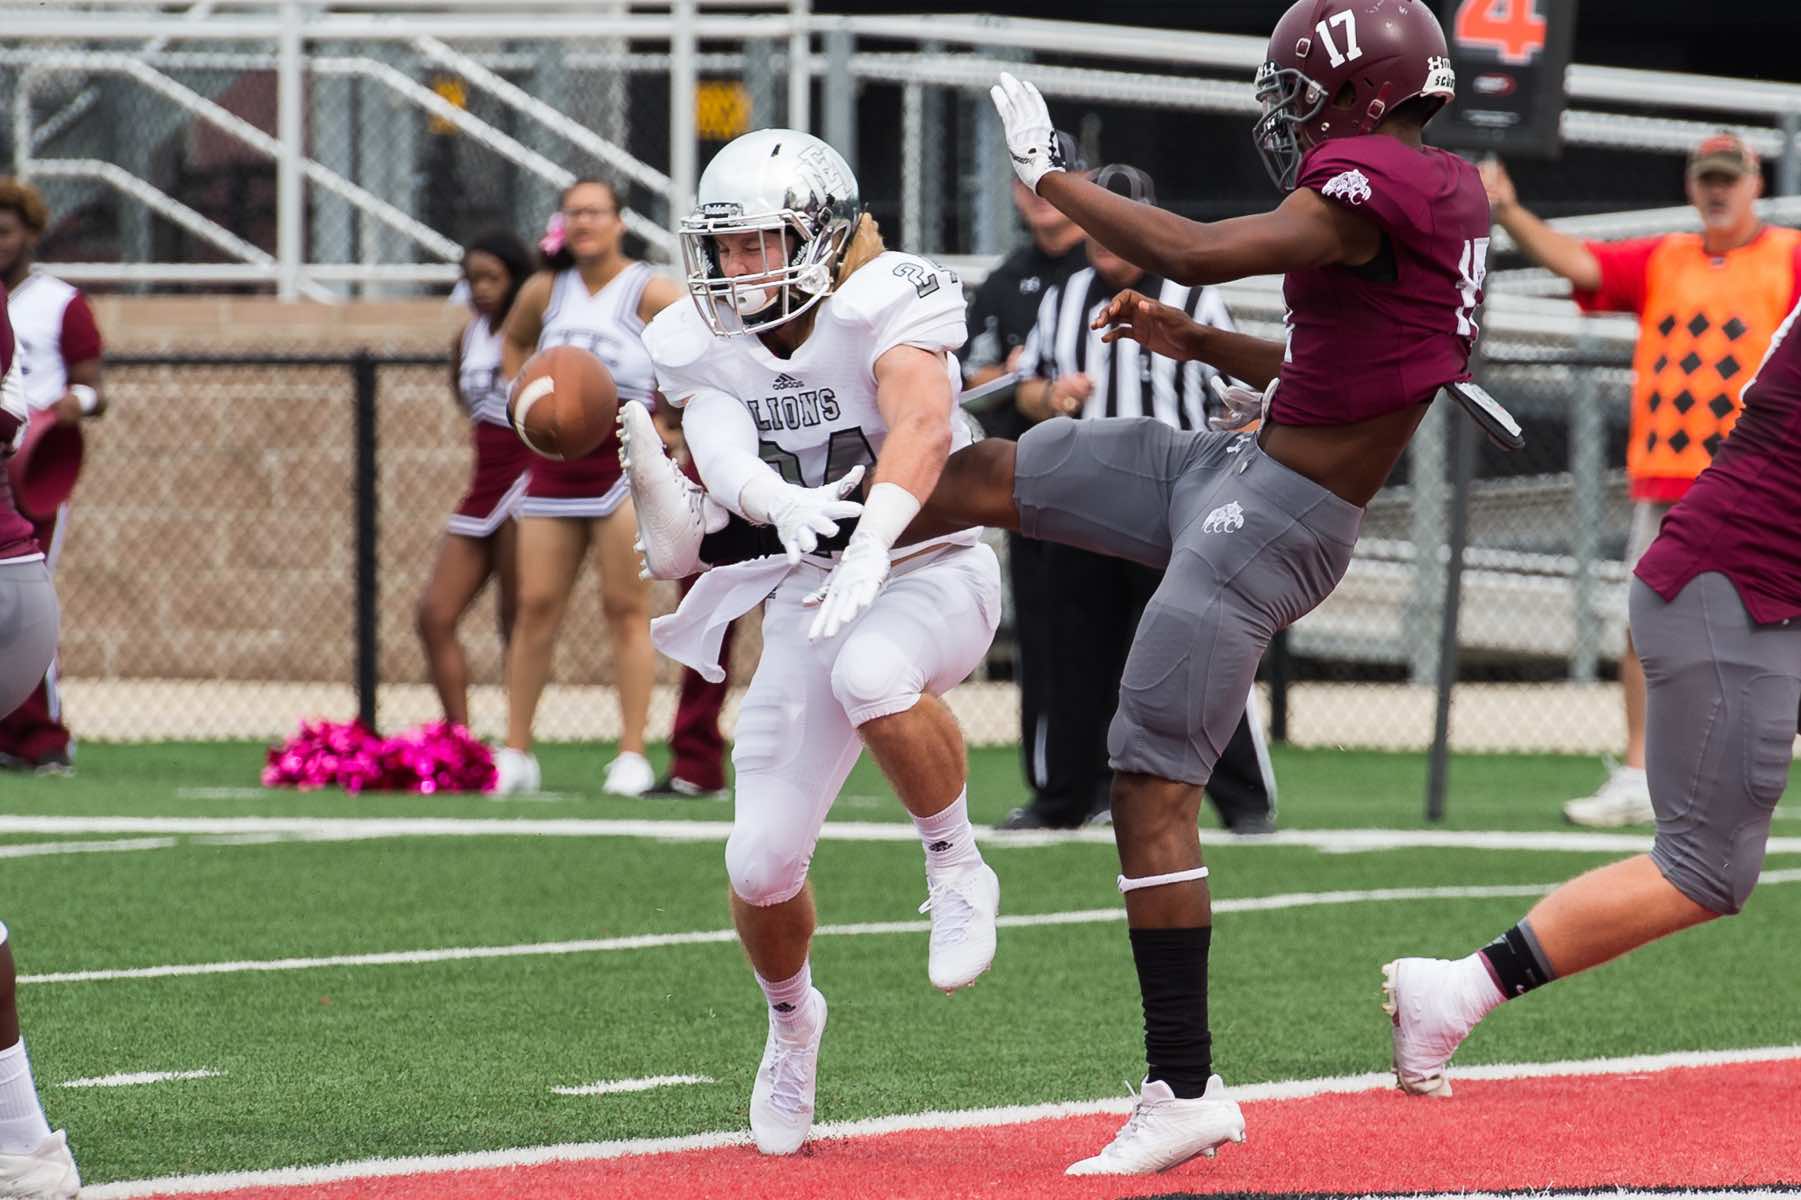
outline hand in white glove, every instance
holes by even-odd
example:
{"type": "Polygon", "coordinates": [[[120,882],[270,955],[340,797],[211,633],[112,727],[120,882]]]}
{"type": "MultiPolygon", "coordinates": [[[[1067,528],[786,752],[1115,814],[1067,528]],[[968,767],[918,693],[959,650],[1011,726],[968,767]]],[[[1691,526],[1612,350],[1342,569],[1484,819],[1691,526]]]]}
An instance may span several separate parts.
{"type": "Polygon", "coordinates": [[[874,536],[860,531],[851,535],[846,549],[822,587],[802,601],[807,606],[817,605],[820,609],[809,630],[809,641],[830,640],[869,608],[880,591],[890,572],[890,551],[874,536]]]}
{"type": "Polygon", "coordinates": [[[1236,432],[1267,419],[1270,403],[1277,386],[1277,380],[1272,380],[1262,392],[1239,384],[1227,385],[1223,376],[1215,374],[1210,380],[1210,386],[1226,410],[1208,418],[1209,427],[1220,432],[1236,432]]]}
{"type": "Polygon", "coordinates": [[[1025,185],[1035,192],[1042,177],[1050,172],[1066,170],[1045,100],[1035,86],[1003,72],[990,94],[1003,123],[1008,150],[1016,174],[1025,185]]]}
{"type": "Polygon", "coordinates": [[[784,491],[768,506],[769,523],[774,526],[791,565],[797,565],[804,554],[813,553],[821,540],[835,537],[839,530],[837,522],[857,517],[862,511],[862,503],[845,498],[856,492],[865,472],[865,466],[859,465],[835,482],[811,489],[784,484],[784,491]]]}

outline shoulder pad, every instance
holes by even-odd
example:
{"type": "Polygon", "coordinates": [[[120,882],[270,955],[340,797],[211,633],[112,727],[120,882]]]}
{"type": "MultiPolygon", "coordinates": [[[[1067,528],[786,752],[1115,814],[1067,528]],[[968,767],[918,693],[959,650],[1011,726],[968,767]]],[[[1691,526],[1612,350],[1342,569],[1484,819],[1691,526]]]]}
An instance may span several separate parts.
{"type": "Polygon", "coordinates": [[[656,368],[680,369],[689,367],[700,360],[711,347],[715,337],[695,310],[692,301],[685,298],[656,314],[640,336],[656,368]]]}

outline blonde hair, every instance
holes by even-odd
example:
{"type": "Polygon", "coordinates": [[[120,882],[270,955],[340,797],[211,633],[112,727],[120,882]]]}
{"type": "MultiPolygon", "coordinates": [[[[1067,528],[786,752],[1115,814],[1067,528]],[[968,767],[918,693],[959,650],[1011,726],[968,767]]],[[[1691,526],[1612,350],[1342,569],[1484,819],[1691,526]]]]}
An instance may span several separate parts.
{"type": "Polygon", "coordinates": [[[833,288],[841,288],[852,273],[887,251],[877,221],[866,211],[859,218],[839,265],[833,288]]]}

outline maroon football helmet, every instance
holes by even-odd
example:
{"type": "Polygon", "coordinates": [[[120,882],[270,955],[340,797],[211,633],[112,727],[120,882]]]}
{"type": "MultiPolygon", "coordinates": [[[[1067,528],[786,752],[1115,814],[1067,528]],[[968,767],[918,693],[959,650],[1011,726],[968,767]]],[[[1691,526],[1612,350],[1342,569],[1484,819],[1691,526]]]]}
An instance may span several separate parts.
{"type": "Polygon", "coordinates": [[[1267,60],[1256,75],[1256,94],[1264,110],[1253,135],[1273,180],[1284,192],[1294,189],[1305,149],[1329,138],[1367,134],[1395,107],[1418,96],[1436,100],[1428,119],[1455,96],[1455,77],[1442,27],[1425,0],[1297,0],[1279,21],[1270,39],[1267,60]]]}

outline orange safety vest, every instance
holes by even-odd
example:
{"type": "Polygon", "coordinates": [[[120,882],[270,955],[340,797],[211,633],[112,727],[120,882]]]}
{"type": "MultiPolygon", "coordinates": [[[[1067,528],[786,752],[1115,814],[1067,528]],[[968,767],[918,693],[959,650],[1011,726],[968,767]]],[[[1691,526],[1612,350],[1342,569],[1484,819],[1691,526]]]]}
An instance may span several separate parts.
{"type": "Polygon", "coordinates": [[[1767,226],[1755,240],[1718,258],[1706,253],[1700,234],[1668,235],[1653,251],[1646,268],[1645,306],[1637,349],[1627,466],[1634,499],[1669,501],[1680,499],[1737,421],[1741,390],[1764,356],[1772,336],[1787,315],[1797,291],[1796,260],[1801,231],[1767,226]]]}

